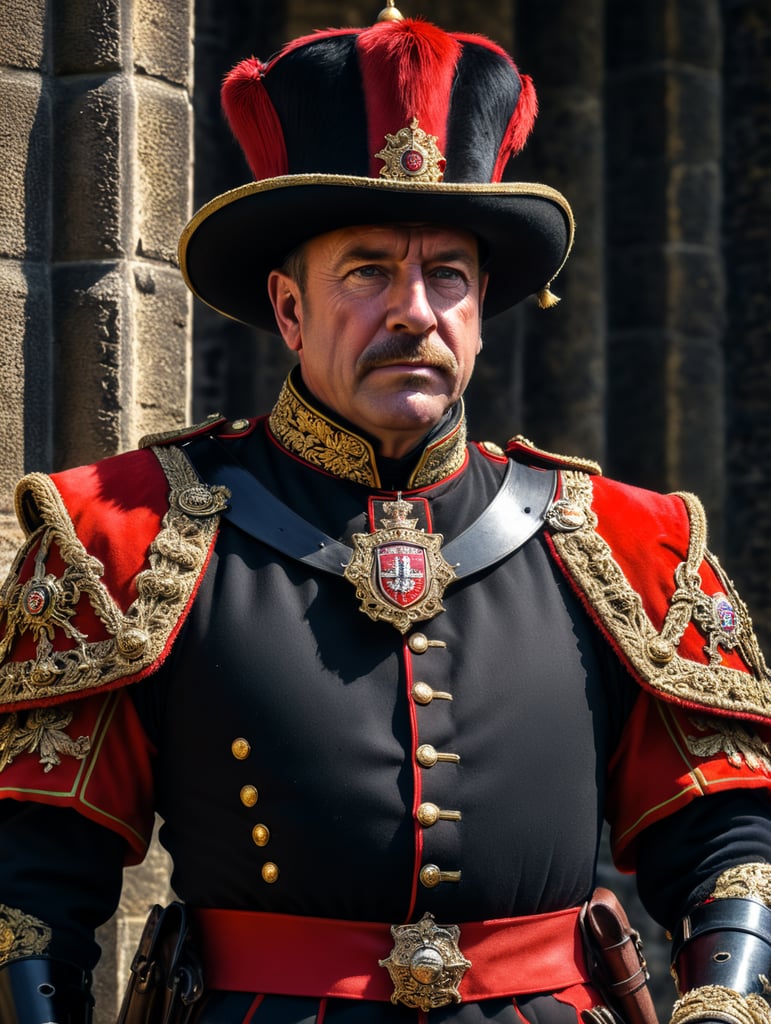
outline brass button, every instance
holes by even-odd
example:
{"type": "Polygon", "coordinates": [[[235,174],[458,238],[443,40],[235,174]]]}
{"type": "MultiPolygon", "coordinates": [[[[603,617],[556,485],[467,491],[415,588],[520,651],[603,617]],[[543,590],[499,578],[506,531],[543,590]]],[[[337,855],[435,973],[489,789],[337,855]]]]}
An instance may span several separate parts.
{"type": "Polygon", "coordinates": [[[417,808],[416,815],[417,819],[421,825],[429,827],[436,823],[439,818],[439,808],[435,804],[428,802],[424,802],[417,808]]]}
{"type": "Polygon", "coordinates": [[[430,802],[424,802],[418,808],[416,812],[416,817],[420,824],[426,827],[431,826],[440,820],[458,822],[462,820],[462,815],[460,811],[456,810],[443,810],[436,805],[430,802]]]}
{"type": "Polygon", "coordinates": [[[461,879],[461,871],[442,871],[436,864],[426,864],[420,870],[419,877],[421,884],[426,888],[433,888],[444,882],[451,882],[458,883],[461,879]]]}
{"type": "Polygon", "coordinates": [[[269,829],[263,824],[256,824],[252,830],[252,838],[254,843],[259,847],[263,847],[268,844],[270,837],[269,829]]]}
{"type": "Polygon", "coordinates": [[[279,868],[274,862],[267,862],[262,866],[261,873],[262,879],[269,884],[273,884],[278,880],[279,874],[279,868]]]}
{"type": "Polygon", "coordinates": [[[412,695],[414,700],[421,705],[427,705],[433,700],[433,690],[429,685],[424,682],[416,682],[412,688],[412,695]]]}
{"type": "Polygon", "coordinates": [[[240,792],[240,798],[242,803],[247,807],[253,807],[258,801],[258,790],[252,785],[245,785],[240,792]]]}
{"type": "Polygon", "coordinates": [[[423,681],[419,681],[414,684],[411,691],[413,698],[418,704],[427,705],[431,703],[433,699],[453,700],[452,696],[449,692],[437,691],[423,681]]]}
{"type": "Polygon", "coordinates": [[[409,637],[407,644],[411,651],[416,654],[424,654],[429,647],[444,648],[447,646],[446,641],[434,640],[430,640],[422,633],[418,632],[409,637]]]}
{"type": "Polygon", "coordinates": [[[421,766],[426,767],[432,767],[439,761],[451,763],[460,763],[460,755],[454,753],[437,751],[431,744],[424,744],[417,748],[416,755],[416,759],[421,766]]]}
{"type": "Polygon", "coordinates": [[[413,653],[422,654],[428,649],[428,639],[423,633],[415,633],[408,639],[408,646],[413,653]]]}
{"type": "Polygon", "coordinates": [[[230,426],[230,430],[237,432],[241,432],[245,430],[249,427],[249,419],[240,418],[233,421],[230,426]]]}
{"type": "Polygon", "coordinates": [[[250,745],[246,739],[239,737],[232,742],[231,749],[232,753],[235,758],[239,760],[245,760],[249,755],[251,751],[250,745]]]}
{"type": "Polygon", "coordinates": [[[422,867],[419,876],[421,884],[427,888],[433,888],[440,884],[441,878],[441,872],[438,866],[433,864],[427,864],[422,867]]]}
{"type": "Polygon", "coordinates": [[[435,765],[437,761],[437,751],[431,744],[423,744],[416,750],[416,758],[419,764],[425,767],[431,767],[435,765]]]}

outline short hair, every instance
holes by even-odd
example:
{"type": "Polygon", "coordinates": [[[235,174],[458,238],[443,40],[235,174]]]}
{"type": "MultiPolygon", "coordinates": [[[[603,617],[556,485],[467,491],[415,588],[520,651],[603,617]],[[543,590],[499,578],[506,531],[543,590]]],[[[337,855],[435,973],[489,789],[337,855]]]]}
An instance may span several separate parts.
{"type": "Polygon", "coordinates": [[[302,243],[290,252],[285,259],[280,270],[295,281],[299,288],[301,293],[304,293],[307,282],[307,271],[306,248],[305,243],[302,243]]]}

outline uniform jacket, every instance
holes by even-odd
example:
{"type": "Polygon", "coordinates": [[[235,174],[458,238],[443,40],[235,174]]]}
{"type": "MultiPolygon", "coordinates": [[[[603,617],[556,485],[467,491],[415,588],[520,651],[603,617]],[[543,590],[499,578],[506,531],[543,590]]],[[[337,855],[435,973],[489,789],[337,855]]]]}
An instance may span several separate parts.
{"type": "Polygon", "coordinates": [[[379,466],[367,441],[313,406],[290,379],[269,419],[208,423],[181,436],[152,438],[140,450],[50,477],[33,473],[18,488],[18,510],[28,537],[3,589],[1,794],[26,805],[67,808],[124,841],[127,862],[143,856],[156,810],[164,820],[162,839],[174,857],[174,889],[192,905],[369,921],[414,921],[427,910],[442,920],[464,922],[552,912],[579,905],[593,885],[599,831],[608,817],[617,864],[659,877],[663,869],[643,840],[707,796],[763,791],[769,786],[769,677],[745,607],[707,547],[703,512],[693,496],[653,494],[605,479],[592,463],[549,455],[520,438],[501,448],[468,442],[460,409],[406,468],[379,466]],[[411,518],[444,549],[477,521],[495,497],[510,460],[555,478],[543,526],[514,552],[441,588],[432,617],[404,623],[412,566],[374,554],[371,570],[386,590],[397,573],[404,592],[375,614],[351,580],[281,553],[228,519],[240,493],[202,482],[187,455],[208,435],[296,515],[352,550],[395,521],[391,502],[407,500],[411,518]]]}

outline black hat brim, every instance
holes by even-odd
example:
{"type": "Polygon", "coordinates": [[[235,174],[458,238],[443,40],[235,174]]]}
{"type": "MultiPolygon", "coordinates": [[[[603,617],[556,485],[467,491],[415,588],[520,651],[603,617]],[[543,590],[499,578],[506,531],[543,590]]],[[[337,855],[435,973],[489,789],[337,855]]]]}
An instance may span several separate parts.
{"type": "Polygon", "coordinates": [[[494,316],[549,285],[565,261],[573,241],[574,225],[569,203],[559,192],[543,184],[512,182],[496,184],[438,183],[405,183],[376,179],[327,175],[295,175],[254,182],[217,197],[199,210],[182,233],[179,249],[180,265],[187,284],[196,297],[229,318],[276,333],[277,327],[265,284],[270,270],[281,266],[289,253],[307,239],[347,226],[384,223],[428,223],[472,231],[484,244],[485,269],[490,273],[484,316],[494,316]]]}

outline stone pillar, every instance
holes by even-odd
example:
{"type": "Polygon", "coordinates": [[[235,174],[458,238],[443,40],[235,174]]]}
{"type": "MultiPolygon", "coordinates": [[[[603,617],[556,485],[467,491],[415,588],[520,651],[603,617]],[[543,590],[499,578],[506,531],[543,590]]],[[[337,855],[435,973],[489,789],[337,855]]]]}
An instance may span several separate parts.
{"type": "Polygon", "coordinates": [[[603,162],[604,158],[604,5],[598,0],[578,0],[567,5],[518,3],[516,24],[517,58],[523,71],[532,74],[538,93],[540,114],[516,177],[545,182],[566,194],[578,223],[574,250],[552,289],[562,298],[559,306],[542,311],[531,301],[523,305],[524,432],[546,449],[604,460],[605,448],[605,318],[603,162]]]}
{"type": "Polygon", "coordinates": [[[48,254],[51,246],[50,165],[52,146],[51,95],[46,73],[46,2],[15,0],[0,7],[0,108],[3,112],[3,130],[0,134],[0,159],[3,169],[3,186],[0,194],[0,436],[0,562],[5,570],[21,537],[13,510],[13,489],[18,478],[29,468],[50,465],[51,362],[52,336],[48,254]]]}
{"type": "Polygon", "coordinates": [[[768,283],[771,278],[771,145],[768,110],[771,106],[771,2],[767,0],[723,0],[724,57],[723,130],[725,142],[725,172],[723,192],[726,293],[726,327],[724,341],[727,388],[727,464],[725,550],[726,567],[741,583],[741,591],[753,612],[755,625],[768,659],[771,655],[771,550],[769,503],[771,491],[771,302],[768,283]]]}
{"type": "Polygon", "coordinates": [[[710,513],[714,540],[718,540],[722,509],[724,440],[722,335],[724,312],[724,286],[720,245],[721,168],[721,27],[717,0],[671,0],[631,5],[622,0],[607,0],[607,257],[609,389],[608,393],[609,471],[630,481],[659,489],[685,489],[699,492],[710,513]]]}
{"type": "MultiPolygon", "coordinates": [[[[0,10],[0,99],[4,120],[0,149],[4,175],[0,213],[0,517],[0,559],[6,569],[20,536],[12,512],[13,484],[25,471],[63,468],[131,448],[142,434],[181,425],[189,419],[191,303],[176,266],[176,241],[191,209],[191,4],[183,0],[72,0],[54,4],[39,0],[5,0],[0,10]]],[[[113,1020],[133,939],[151,901],[168,896],[168,867],[155,846],[145,866],[128,872],[122,909],[99,933],[105,952],[96,977],[99,1023],[113,1020]]]]}

